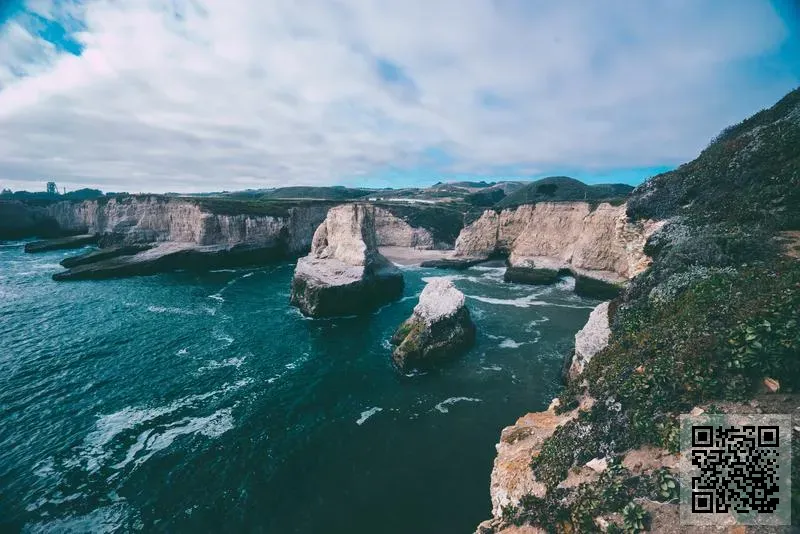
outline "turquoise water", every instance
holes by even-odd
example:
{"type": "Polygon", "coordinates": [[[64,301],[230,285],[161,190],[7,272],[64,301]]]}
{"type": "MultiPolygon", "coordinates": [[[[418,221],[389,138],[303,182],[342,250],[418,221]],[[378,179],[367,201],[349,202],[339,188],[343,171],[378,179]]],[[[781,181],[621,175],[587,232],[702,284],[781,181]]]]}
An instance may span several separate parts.
{"type": "Polygon", "coordinates": [[[202,274],[178,273],[118,280],[58,283],[49,280],[62,258],[74,251],[24,255],[21,243],[0,244],[0,531],[158,531],[169,532],[236,531],[280,533],[467,533],[490,514],[489,477],[500,430],[528,411],[544,408],[557,391],[562,358],[596,302],[574,296],[567,283],[547,288],[503,284],[501,268],[478,267],[457,274],[413,268],[405,269],[406,297],[367,317],[309,321],[287,305],[293,263],[202,274]],[[478,328],[477,346],[464,357],[437,371],[407,376],[398,374],[390,364],[388,338],[412,310],[426,277],[449,274],[465,293],[478,328]]]}

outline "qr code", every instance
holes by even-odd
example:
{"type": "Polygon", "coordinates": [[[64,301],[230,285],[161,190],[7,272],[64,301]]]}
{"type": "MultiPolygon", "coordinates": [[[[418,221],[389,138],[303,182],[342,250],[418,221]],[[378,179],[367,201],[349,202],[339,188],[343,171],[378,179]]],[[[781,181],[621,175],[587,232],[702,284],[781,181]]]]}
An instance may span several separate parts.
{"type": "Polygon", "coordinates": [[[708,415],[681,417],[681,519],[688,524],[758,524],[782,525],[790,523],[791,419],[789,415],[708,415]]]}

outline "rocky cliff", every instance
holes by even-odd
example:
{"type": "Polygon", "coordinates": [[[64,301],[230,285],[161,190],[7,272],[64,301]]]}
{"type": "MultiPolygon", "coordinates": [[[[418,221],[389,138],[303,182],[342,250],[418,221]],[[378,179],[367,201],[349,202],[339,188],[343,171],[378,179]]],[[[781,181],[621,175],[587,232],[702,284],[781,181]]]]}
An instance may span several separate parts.
{"type": "MultiPolygon", "coordinates": [[[[617,298],[593,311],[586,327],[577,335],[573,377],[548,410],[526,414],[502,433],[491,479],[492,519],[479,525],[478,534],[511,532],[520,527],[552,532],[640,531],[670,532],[708,532],[704,527],[693,530],[678,523],[678,487],[691,481],[679,480],[674,452],[680,450],[680,415],[712,409],[718,414],[795,414],[800,404],[800,338],[797,334],[797,311],[800,307],[800,268],[793,242],[785,239],[800,226],[800,143],[800,88],[771,107],[723,131],[695,160],[639,185],[627,202],[628,220],[609,206],[596,215],[606,221],[584,228],[592,218],[561,209],[560,217],[528,227],[540,205],[508,213],[489,213],[465,232],[459,246],[461,254],[509,253],[513,258],[541,255],[576,266],[614,270],[621,278],[636,275],[617,298]],[[600,238],[610,240],[609,251],[591,250],[589,243],[600,238]],[[649,261],[640,261],[645,250],[653,261],[641,272],[649,261]],[[665,225],[651,219],[669,220],[665,225]]],[[[797,524],[799,500],[792,498],[792,517],[797,524]]],[[[735,531],[760,533],[759,527],[735,527],[735,531]]],[[[800,485],[797,472],[792,472],[792,486],[800,485]]]]}
{"type": "Polygon", "coordinates": [[[285,214],[277,215],[243,214],[226,214],[214,213],[203,208],[201,204],[193,201],[155,196],[144,196],[100,201],[94,200],[77,203],[69,202],[59,202],[48,207],[48,212],[63,229],[88,233],[107,234],[123,244],[161,242],[192,243],[200,246],[245,244],[257,246],[282,246],[288,254],[297,255],[304,253],[309,249],[314,230],[324,219],[328,209],[327,205],[296,207],[288,208],[285,214]]]}
{"type": "Polygon", "coordinates": [[[510,264],[515,267],[532,267],[554,269],[569,269],[577,273],[615,281],[627,280],[646,269],[650,261],[643,251],[646,240],[662,223],[648,220],[635,222],[629,221],[626,214],[626,205],[614,206],[604,202],[595,207],[586,202],[542,202],[499,211],[489,210],[462,231],[456,243],[456,256],[469,257],[486,257],[496,254],[508,255],[510,264]]]}
{"type": "Polygon", "coordinates": [[[430,230],[420,227],[413,227],[407,222],[383,208],[375,207],[375,228],[377,239],[377,245],[380,247],[387,246],[417,248],[418,249],[431,249],[435,248],[434,238],[430,230]]]}
{"type": "Polygon", "coordinates": [[[347,315],[371,311],[382,304],[400,297],[403,291],[403,274],[378,252],[376,229],[376,207],[366,204],[345,204],[331,209],[314,234],[310,254],[298,260],[292,285],[291,303],[296,306],[306,315],[320,317],[347,315]]]}
{"type": "MultiPolygon", "coordinates": [[[[280,258],[301,256],[310,250],[314,233],[335,203],[326,201],[251,202],[232,199],[176,198],[153,195],[144,195],[76,202],[62,201],[39,209],[38,214],[48,220],[58,233],[79,233],[98,237],[101,247],[114,247],[105,254],[91,254],[73,263],[73,270],[57,274],[55,279],[98,278],[146,274],[179,268],[214,268],[264,262],[280,258]],[[137,253],[133,245],[154,245],[137,253]]],[[[376,245],[429,249],[434,247],[433,233],[436,229],[416,227],[387,210],[372,207],[370,227],[376,245]]],[[[50,242],[30,244],[30,251],[52,249],[50,242]]],[[[72,240],[76,247],[84,242],[72,240]]],[[[69,248],[60,242],[58,248],[69,248]]]]}

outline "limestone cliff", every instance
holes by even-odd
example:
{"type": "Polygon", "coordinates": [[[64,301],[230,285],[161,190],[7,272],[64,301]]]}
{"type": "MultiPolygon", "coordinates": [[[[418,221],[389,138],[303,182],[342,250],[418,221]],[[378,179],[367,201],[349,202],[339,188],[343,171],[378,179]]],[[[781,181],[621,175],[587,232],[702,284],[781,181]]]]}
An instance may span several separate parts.
{"type": "Polygon", "coordinates": [[[310,254],[298,260],[292,285],[291,302],[307,315],[318,317],[346,315],[370,311],[387,302],[399,298],[403,290],[403,280],[401,272],[378,252],[375,225],[375,207],[367,204],[346,204],[331,209],[314,234],[310,254]]]}
{"type": "Polygon", "coordinates": [[[375,229],[377,237],[377,245],[381,247],[385,246],[406,247],[429,250],[435,248],[434,239],[430,230],[418,227],[414,227],[405,221],[382,208],[376,206],[375,211],[375,229]]]}
{"type": "Polygon", "coordinates": [[[49,214],[66,230],[106,234],[125,244],[161,242],[193,243],[200,246],[245,244],[256,246],[283,246],[288,254],[298,255],[308,250],[314,230],[325,217],[328,207],[324,205],[289,208],[284,216],[243,214],[235,215],[213,213],[204,209],[200,204],[187,200],[153,196],[113,198],[106,201],[60,202],[47,207],[49,214]]]}
{"type": "Polygon", "coordinates": [[[594,208],[587,202],[543,202],[500,211],[488,210],[477,220],[463,230],[456,243],[456,256],[471,257],[485,257],[498,253],[508,254],[511,266],[559,269],[566,268],[580,274],[587,274],[616,281],[628,280],[648,267],[649,259],[643,252],[645,241],[662,223],[650,221],[632,222],[628,220],[625,205],[617,206],[603,203],[594,208]]]}
{"type": "Polygon", "coordinates": [[[609,323],[609,302],[603,302],[592,311],[587,322],[581,330],[575,335],[575,350],[568,373],[568,378],[573,379],[580,375],[593,356],[608,345],[608,341],[611,333],[609,323]]]}

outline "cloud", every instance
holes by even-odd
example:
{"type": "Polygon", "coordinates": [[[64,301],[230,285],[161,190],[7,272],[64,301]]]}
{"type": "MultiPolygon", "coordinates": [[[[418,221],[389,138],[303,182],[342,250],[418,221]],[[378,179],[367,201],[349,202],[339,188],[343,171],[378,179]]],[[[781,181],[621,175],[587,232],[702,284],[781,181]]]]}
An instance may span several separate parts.
{"type": "Polygon", "coordinates": [[[554,172],[564,169],[608,174],[610,170],[676,164],[692,158],[719,129],[774,101],[798,83],[797,73],[779,65],[767,76],[754,74],[753,66],[765,58],[776,58],[791,34],[769,2],[752,0],[675,0],[541,3],[524,0],[329,0],[89,0],[85,1],[35,0],[0,28],[0,184],[36,188],[49,177],[68,186],[93,185],[108,190],[155,191],[197,191],[298,184],[354,183],[391,173],[429,173],[432,181],[447,173],[554,172]]]}

